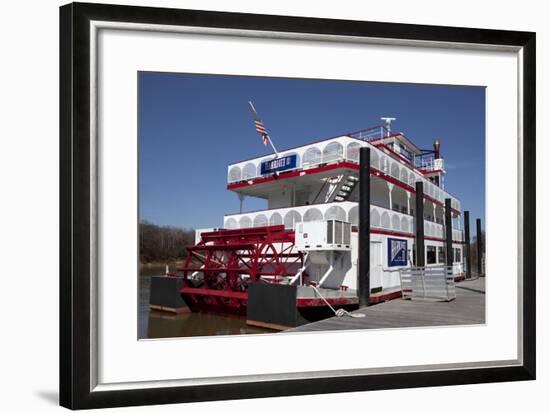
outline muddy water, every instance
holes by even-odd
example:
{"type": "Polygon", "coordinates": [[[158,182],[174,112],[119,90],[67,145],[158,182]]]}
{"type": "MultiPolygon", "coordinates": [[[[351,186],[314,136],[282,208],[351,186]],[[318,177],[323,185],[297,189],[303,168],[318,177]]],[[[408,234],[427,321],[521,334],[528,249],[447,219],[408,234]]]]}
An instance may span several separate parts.
{"type": "Polygon", "coordinates": [[[164,267],[144,267],[140,270],[139,281],[140,288],[139,297],[139,326],[138,330],[139,338],[158,338],[204,336],[221,335],[246,334],[274,333],[273,331],[254,327],[246,325],[245,319],[240,317],[201,313],[187,313],[178,315],[174,315],[149,309],[149,296],[150,278],[154,275],[162,275],[164,271],[164,267]]]}

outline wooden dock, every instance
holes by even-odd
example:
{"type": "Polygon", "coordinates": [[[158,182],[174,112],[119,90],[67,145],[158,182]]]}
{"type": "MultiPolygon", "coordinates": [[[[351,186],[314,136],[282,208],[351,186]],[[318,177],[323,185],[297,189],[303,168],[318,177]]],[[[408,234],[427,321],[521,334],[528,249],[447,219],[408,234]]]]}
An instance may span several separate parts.
{"type": "Polygon", "coordinates": [[[480,324],[485,323],[485,277],[469,281],[456,282],[456,299],[449,302],[436,302],[404,300],[400,298],[354,311],[353,313],[363,313],[367,316],[361,318],[353,318],[348,316],[334,317],[286,330],[286,332],[293,332],[364,329],[393,328],[432,326],[480,324]]]}

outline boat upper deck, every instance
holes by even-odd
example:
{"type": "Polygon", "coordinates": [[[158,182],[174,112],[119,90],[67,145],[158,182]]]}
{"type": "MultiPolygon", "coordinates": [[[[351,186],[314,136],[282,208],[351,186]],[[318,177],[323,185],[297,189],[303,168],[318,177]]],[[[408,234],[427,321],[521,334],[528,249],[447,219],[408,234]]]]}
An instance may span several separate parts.
{"type": "Polygon", "coordinates": [[[273,155],[258,157],[228,165],[228,189],[250,196],[266,197],[270,190],[270,183],[290,178],[295,186],[301,184],[307,185],[312,179],[322,180],[334,174],[336,169],[344,168],[356,172],[359,167],[359,148],[368,146],[371,150],[371,168],[376,175],[401,184],[409,188],[414,188],[416,182],[424,182],[424,195],[443,204],[445,198],[451,198],[451,207],[460,214],[461,208],[460,201],[430,180],[428,175],[442,170],[442,161],[423,153],[402,134],[387,134],[382,128],[375,130],[371,129],[334,137],[279,152],[278,159],[273,155]],[[393,139],[403,143],[392,147],[386,144],[393,139]]]}

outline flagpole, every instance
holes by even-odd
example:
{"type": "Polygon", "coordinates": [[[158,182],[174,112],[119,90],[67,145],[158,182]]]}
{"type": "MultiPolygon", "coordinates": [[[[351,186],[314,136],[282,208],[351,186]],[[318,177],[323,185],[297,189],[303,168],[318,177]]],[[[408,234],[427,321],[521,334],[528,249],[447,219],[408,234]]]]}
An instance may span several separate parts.
{"type": "MultiPolygon", "coordinates": [[[[267,134],[268,140],[273,150],[276,155],[276,158],[280,157],[279,156],[279,154],[273,143],[269,134],[267,134]]],[[[252,102],[250,101],[248,102],[253,112],[257,118],[259,118],[258,114],[252,102]]]]}

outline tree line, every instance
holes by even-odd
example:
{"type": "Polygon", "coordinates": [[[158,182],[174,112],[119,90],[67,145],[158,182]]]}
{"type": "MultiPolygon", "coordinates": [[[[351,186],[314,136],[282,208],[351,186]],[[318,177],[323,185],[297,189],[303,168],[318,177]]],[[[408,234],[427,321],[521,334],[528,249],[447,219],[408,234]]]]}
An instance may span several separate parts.
{"type": "Polygon", "coordinates": [[[139,247],[140,263],[146,263],[165,262],[183,258],[187,256],[186,246],[195,244],[195,231],[192,229],[185,229],[169,226],[161,226],[145,221],[141,221],[139,225],[139,247]]]}

